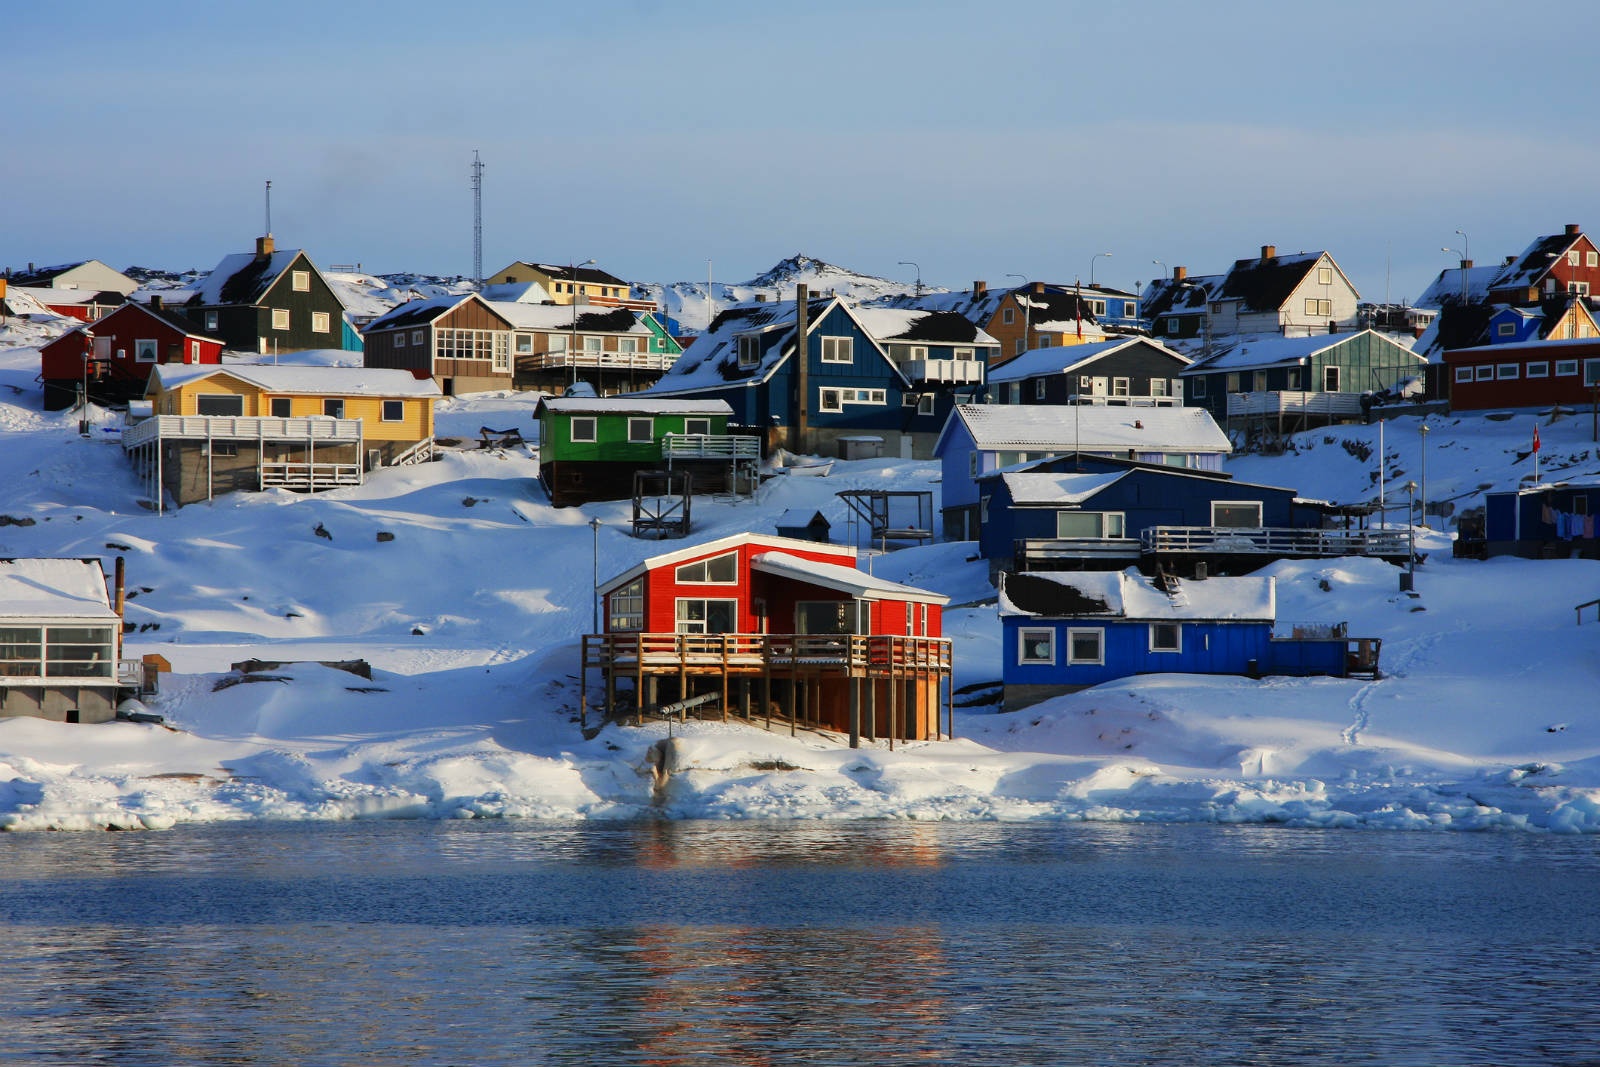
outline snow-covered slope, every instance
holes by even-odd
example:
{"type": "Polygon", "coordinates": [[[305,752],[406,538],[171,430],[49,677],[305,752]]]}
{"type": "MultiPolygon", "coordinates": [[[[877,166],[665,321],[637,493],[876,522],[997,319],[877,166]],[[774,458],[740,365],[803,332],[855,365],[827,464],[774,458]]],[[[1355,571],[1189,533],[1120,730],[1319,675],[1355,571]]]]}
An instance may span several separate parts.
{"type": "Polygon", "coordinates": [[[724,307],[762,299],[771,300],[793,299],[797,284],[806,284],[813,295],[836,294],[861,303],[911,290],[904,282],[865,275],[801,254],[796,254],[753,278],[741,283],[711,283],[710,299],[707,303],[707,281],[682,281],[671,283],[635,283],[634,295],[665,304],[668,314],[690,332],[701,332],[724,307]]]}
{"type": "MultiPolygon", "coordinates": [[[[628,502],[553,510],[537,487],[531,450],[449,449],[440,463],[377,472],[365,486],[308,497],[281,492],[235,494],[160,517],[138,507],[136,485],[102,411],[89,438],[77,435],[77,413],[41,411],[33,348],[0,349],[0,516],[0,555],[124,555],[130,584],[128,655],[159,652],[175,665],[151,707],[174,728],[124,723],[79,727],[28,719],[0,719],[0,824],[16,828],[172,825],[175,821],[386,816],[1063,818],[1270,821],[1304,825],[1600,831],[1600,708],[1593,699],[1600,622],[1574,625],[1573,606],[1600,596],[1600,562],[1451,559],[1448,532],[1418,529],[1417,597],[1401,594],[1395,567],[1363,560],[1278,563],[1280,620],[1347,621],[1353,633],[1384,640],[1381,680],[1147,677],[1088,690],[1007,714],[985,705],[957,711],[958,740],[848,749],[835,737],[773,734],[729,723],[609,727],[589,741],[579,730],[576,635],[590,628],[592,569],[608,577],[663,547],[628,537],[628,502]],[[248,658],[298,662],[255,684],[230,684],[229,664],[248,658]],[[645,756],[670,731],[677,773],[657,789],[645,756]],[[315,663],[360,657],[375,668],[371,682],[315,663]]],[[[984,566],[965,543],[907,549],[876,558],[874,574],[949,594],[946,630],[956,641],[956,686],[985,691],[999,676],[1000,632],[984,566]]],[[[773,479],[755,502],[695,501],[695,540],[771,528],[784,509],[821,509],[839,537],[848,529],[838,489],[938,487],[936,464],[880,460],[838,463],[829,479],[773,479]]],[[[1511,486],[1531,470],[1532,415],[1435,420],[1427,461],[1430,498],[1470,507],[1485,486],[1511,486]]],[[[1235,475],[1341,501],[1375,498],[1378,426],[1334,428],[1301,436],[1288,456],[1233,460],[1235,475]]],[[[471,446],[481,425],[534,432],[532,396],[487,393],[442,401],[438,432],[471,446]]],[[[1587,417],[1541,421],[1545,474],[1600,476],[1587,417]]],[[[1385,485],[1421,476],[1421,441],[1412,419],[1384,427],[1385,485]]]]}

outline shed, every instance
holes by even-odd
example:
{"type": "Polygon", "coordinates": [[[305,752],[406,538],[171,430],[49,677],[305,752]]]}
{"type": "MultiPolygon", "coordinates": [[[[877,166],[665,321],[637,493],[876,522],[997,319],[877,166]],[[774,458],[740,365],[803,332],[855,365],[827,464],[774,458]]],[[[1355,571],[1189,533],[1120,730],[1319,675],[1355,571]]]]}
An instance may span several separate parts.
{"type": "Polygon", "coordinates": [[[775,522],[778,536],[822,543],[829,543],[831,525],[819,510],[813,510],[808,513],[805,509],[786,509],[775,522]]]}

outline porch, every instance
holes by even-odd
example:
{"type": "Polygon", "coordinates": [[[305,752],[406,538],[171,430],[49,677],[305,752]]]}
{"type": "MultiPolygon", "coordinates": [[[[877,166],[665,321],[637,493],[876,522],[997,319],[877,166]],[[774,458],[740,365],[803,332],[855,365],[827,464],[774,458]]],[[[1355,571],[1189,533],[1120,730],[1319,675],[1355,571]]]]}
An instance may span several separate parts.
{"type": "Polygon", "coordinates": [[[1161,557],[1227,555],[1249,555],[1276,558],[1334,558],[1348,556],[1369,556],[1402,562],[1409,556],[1410,544],[1405,531],[1384,529],[1309,529],[1268,527],[1154,526],[1141,531],[1139,541],[1141,554],[1161,557]]]}
{"type": "Polygon", "coordinates": [[[589,670],[599,671],[604,692],[598,708],[604,720],[631,716],[640,725],[645,715],[716,709],[725,722],[732,717],[763,721],[770,730],[775,719],[788,722],[792,731],[801,726],[848,732],[853,746],[861,739],[920,740],[954,736],[950,683],[952,648],[948,638],[842,634],[694,634],[639,632],[585,635],[582,639],[582,679],[580,697],[586,717],[589,706],[589,670]],[[618,681],[631,683],[631,702],[620,702],[618,681]]]}

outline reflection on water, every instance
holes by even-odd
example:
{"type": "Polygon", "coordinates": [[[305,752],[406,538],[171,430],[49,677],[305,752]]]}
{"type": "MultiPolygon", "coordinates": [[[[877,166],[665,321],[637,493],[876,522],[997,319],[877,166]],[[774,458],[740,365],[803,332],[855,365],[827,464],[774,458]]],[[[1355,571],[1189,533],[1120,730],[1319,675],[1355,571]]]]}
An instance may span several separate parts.
{"type": "Polygon", "coordinates": [[[135,835],[0,835],[0,965],[8,989],[0,1062],[52,1064],[814,1064],[1579,1063],[1600,1047],[1600,1023],[1592,1020],[1600,914],[1590,903],[1599,861],[1594,841],[1523,836],[1323,833],[1206,827],[676,823],[596,825],[367,823],[329,826],[221,827],[135,835]]]}

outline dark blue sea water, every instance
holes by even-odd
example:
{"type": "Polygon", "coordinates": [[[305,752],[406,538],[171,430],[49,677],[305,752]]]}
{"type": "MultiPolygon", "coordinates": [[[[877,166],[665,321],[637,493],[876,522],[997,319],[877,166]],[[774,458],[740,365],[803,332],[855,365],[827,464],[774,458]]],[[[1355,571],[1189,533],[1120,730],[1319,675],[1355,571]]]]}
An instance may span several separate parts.
{"type": "Polygon", "coordinates": [[[1000,1064],[1575,1064],[1600,1062],[1600,841],[1578,837],[1301,831],[1257,827],[867,823],[372,823],[210,826],[159,833],[0,835],[0,1062],[35,1064],[583,1064],[587,1065],[1000,1064]]]}

